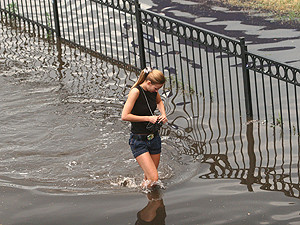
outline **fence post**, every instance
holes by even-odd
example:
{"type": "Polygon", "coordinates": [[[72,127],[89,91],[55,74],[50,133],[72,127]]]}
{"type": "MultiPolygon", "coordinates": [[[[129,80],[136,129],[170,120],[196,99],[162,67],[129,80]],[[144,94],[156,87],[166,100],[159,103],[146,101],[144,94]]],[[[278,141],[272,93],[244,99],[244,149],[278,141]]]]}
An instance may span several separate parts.
{"type": "Polygon", "coordinates": [[[60,38],[61,36],[59,23],[58,8],[57,4],[57,0],[53,0],[53,10],[54,14],[55,26],[56,36],[60,38]]]}
{"type": "Polygon", "coordinates": [[[251,92],[250,79],[249,74],[249,70],[247,69],[248,63],[248,59],[246,55],[247,50],[247,46],[245,44],[245,39],[241,37],[240,42],[241,49],[242,65],[243,76],[244,92],[246,108],[246,111],[248,119],[252,119],[253,117],[252,101],[251,92]]]}
{"type": "Polygon", "coordinates": [[[137,27],[137,33],[138,39],[139,51],[140,61],[141,67],[142,69],[146,67],[145,51],[144,44],[143,32],[141,20],[140,5],[139,1],[137,0],[135,0],[135,12],[137,27]]]}

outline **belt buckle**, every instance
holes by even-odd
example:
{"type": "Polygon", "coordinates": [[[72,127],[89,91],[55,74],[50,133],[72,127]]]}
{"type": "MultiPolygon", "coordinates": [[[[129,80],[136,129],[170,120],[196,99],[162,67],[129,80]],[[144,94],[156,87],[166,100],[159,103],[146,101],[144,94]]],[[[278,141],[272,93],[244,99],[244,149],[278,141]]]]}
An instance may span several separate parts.
{"type": "Polygon", "coordinates": [[[154,138],[154,134],[151,134],[147,135],[147,140],[149,140],[149,141],[153,139],[154,138]]]}

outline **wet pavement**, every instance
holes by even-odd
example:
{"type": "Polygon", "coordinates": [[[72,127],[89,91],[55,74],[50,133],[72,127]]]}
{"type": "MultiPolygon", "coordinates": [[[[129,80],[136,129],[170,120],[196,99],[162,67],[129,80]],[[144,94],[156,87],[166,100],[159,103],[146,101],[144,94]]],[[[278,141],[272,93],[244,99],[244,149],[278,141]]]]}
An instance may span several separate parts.
{"type": "Polygon", "coordinates": [[[273,60],[298,68],[300,68],[300,24],[282,23],[266,13],[261,13],[253,11],[246,11],[242,10],[237,7],[230,7],[226,6],[219,1],[189,0],[190,1],[168,0],[161,1],[155,0],[141,0],[142,8],[151,10],[162,14],[200,27],[232,38],[237,39],[244,37],[248,46],[248,51],[273,60]]]}

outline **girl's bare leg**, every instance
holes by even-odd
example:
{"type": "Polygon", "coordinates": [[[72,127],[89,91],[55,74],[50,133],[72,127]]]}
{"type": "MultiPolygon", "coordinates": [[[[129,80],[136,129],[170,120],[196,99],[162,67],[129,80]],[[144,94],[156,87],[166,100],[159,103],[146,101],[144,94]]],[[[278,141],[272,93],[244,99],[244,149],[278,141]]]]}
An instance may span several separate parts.
{"type": "Polygon", "coordinates": [[[153,154],[151,155],[150,155],[156,167],[157,170],[160,160],[160,154],[153,154]]]}
{"type": "MultiPolygon", "coordinates": [[[[151,157],[155,165],[155,166],[157,170],[160,160],[160,154],[150,154],[151,157]]],[[[145,173],[144,176],[144,180],[147,180],[147,177],[145,173]]]]}
{"type": "MultiPolygon", "coordinates": [[[[143,169],[146,180],[150,180],[152,182],[158,181],[158,174],[157,167],[159,162],[159,158],[156,155],[150,155],[149,152],[146,152],[136,158],[137,161],[142,169],[143,169]],[[154,156],[154,160],[153,157],[154,156]]],[[[159,155],[158,153],[157,155],[159,155]]]]}

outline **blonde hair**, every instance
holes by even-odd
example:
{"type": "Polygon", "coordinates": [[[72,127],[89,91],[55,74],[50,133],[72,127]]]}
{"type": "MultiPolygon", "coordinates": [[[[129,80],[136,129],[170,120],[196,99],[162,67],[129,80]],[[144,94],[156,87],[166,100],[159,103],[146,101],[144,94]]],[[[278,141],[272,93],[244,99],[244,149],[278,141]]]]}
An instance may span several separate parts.
{"type": "Polygon", "coordinates": [[[150,80],[152,84],[164,84],[166,80],[166,79],[163,73],[159,70],[158,70],[155,69],[148,73],[145,73],[145,70],[142,70],[137,81],[132,87],[133,88],[141,84],[146,80],[150,80]]]}

